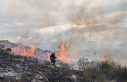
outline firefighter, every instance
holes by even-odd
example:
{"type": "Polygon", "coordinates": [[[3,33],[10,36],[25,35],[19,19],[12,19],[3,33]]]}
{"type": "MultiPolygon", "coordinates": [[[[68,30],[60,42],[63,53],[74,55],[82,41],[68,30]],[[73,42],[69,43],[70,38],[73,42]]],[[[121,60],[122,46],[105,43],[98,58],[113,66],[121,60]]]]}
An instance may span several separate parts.
{"type": "Polygon", "coordinates": [[[11,48],[7,48],[6,51],[11,52],[13,50],[11,48]]]}
{"type": "Polygon", "coordinates": [[[55,66],[56,58],[58,57],[55,56],[55,52],[52,52],[50,56],[50,60],[53,66],[54,64],[55,66]]]}

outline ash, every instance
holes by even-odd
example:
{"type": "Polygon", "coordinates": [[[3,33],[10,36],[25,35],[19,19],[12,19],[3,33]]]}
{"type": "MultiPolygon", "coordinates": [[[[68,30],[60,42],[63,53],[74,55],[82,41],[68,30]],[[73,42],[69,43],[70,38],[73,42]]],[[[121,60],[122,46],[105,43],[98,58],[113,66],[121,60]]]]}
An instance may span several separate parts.
{"type": "Polygon", "coordinates": [[[30,57],[25,57],[17,55],[11,54],[10,52],[0,49],[0,82],[84,82],[83,73],[81,71],[73,70],[68,69],[54,66],[50,64],[45,63],[45,64],[38,63],[38,60],[36,58],[30,57]]]}

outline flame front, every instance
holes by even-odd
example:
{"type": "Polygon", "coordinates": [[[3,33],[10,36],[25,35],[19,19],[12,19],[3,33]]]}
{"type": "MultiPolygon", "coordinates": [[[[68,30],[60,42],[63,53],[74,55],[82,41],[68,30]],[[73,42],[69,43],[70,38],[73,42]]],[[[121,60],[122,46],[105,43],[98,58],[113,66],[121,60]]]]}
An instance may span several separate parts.
{"type": "Polygon", "coordinates": [[[60,50],[59,55],[60,58],[65,59],[68,57],[67,47],[66,46],[64,42],[61,42],[59,46],[60,50]]]}
{"type": "Polygon", "coordinates": [[[60,49],[57,56],[58,56],[58,59],[63,63],[70,63],[71,62],[69,57],[68,54],[68,50],[65,42],[60,42],[59,47],[60,49]]]}
{"type": "Polygon", "coordinates": [[[16,54],[28,57],[33,57],[35,53],[36,48],[32,47],[33,48],[29,48],[25,49],[27,48],[22,48],[19,46],[12,48],[12,51],[16,54]]]}

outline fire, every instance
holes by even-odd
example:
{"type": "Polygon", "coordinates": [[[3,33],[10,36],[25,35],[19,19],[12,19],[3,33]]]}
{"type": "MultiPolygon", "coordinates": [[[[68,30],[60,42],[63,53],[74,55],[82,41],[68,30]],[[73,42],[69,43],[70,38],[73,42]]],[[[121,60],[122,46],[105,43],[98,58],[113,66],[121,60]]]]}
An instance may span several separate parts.
{"type": "Polygon", "coordinates": [[[14,52],[16,54],[28,57],[33,57],[35,53],[36,48],[33,47],[33,46],[30,48],[23,48],[19,46],[12,48],[12,52],[14,52]]]}
{"type": "Polygon", "coordinates": [[[48,52],[47,56],[45,58],[46,61],[50,61],[50,58],[51,52],[48,52]]]}
{"type": "Polygon", "coordinates": [[[101,62],[106,63],[110,61],[111,60],[111,56],[109,55],[103,55],[101,58],[101,62]]]}
{"type": "Polygon", "coordinates": [[[70,57],[68,55],[68,50],[65,42],[60,42],[59,46],[60,50],[59,49],[58,55],[57,55],[59,60],[64,63],[70,63],[71,61],[70,62],[70,57]]]}
{"type": "Polygon", "coordinates": [[[59,46],[60,49],[59,56],[60,57],[64,59],[66,59],[68,56],[67,48],[65,42],[61,42],[59,46]]]}

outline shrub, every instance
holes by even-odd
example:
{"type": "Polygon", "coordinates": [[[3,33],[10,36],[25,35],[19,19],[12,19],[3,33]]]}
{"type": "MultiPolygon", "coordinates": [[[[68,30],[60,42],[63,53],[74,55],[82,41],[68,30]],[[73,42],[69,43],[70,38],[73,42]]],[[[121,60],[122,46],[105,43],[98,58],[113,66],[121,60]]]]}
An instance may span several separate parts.
{"type": "Polygon", "coordinates": [[[77,63],[79,70],[84,71],[84,78],[86,78],[86,77],[90,79],[92,79],[90,78],[94,76],[97,77],[98,82],[106,82],[106,80],[110,80],[115,79],[119,82],[127,82],[127,67],[123,67],[120,65],[116,63],[112,62],[107,62],[105,63],[101,62],[97,61],[99,62],[93,61],[88,61],[88,59],[83,58],[81,59],[77,62],[77,63]]]}
{"type": "Polygon", "coordinates": [[[92,70],[88,68],[84,70],[84,76],[87,78],[91,78],[93,74],[92,70]]]}
{"type": "Polygon", "coordinates": [[[105,74],[101,73],[103,74],[99,74],[97,77],[97,81],[100,82],[107,82],[107,78],[105,74]]]}

